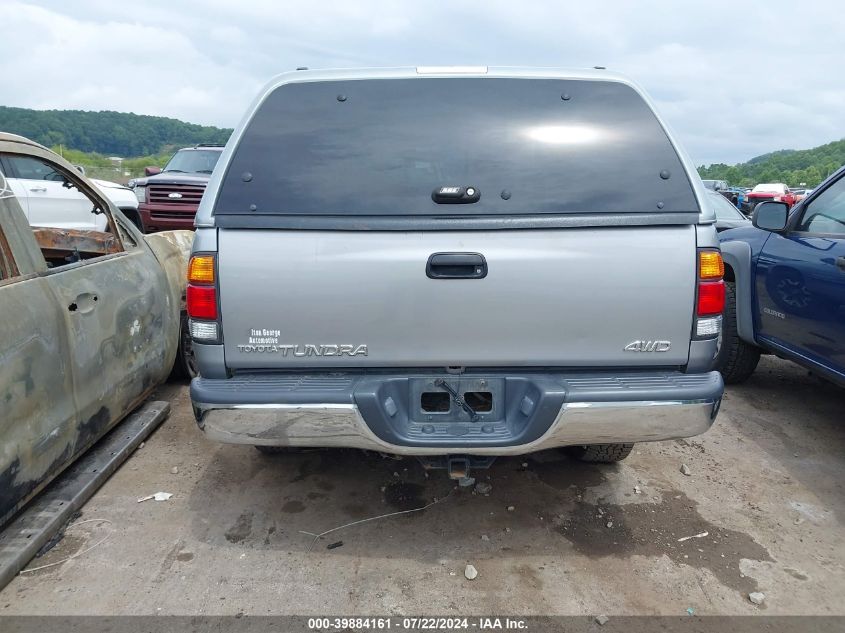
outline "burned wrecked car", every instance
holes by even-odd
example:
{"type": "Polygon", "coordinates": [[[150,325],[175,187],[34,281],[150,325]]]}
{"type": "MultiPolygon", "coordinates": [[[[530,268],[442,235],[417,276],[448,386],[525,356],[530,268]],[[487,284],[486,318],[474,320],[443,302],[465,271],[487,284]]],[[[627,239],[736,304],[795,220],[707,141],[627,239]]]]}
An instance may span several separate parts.
{"type": "MultiPolygon", "coordinates": [[[[28,156],[50,164],[61,184],[84,194],[97,221],[90,230],[57,226],[31,226],[4,174],[0,171],[0,524],[149,395],[172,370],[181,346],[180,326],[185,286],[185,267],[193,233],[183,231],[144,237],[137,228],[71,165],[46,148],[21,137],[0,133],[0,156],[28,156]]],[[[184,357],[176,364],[185,370],[184,357]]]]}

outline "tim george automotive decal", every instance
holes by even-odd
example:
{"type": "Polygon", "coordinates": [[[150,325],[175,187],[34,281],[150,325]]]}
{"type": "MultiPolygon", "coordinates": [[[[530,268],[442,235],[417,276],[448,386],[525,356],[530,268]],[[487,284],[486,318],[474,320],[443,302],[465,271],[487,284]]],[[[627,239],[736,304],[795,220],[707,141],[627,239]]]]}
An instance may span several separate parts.
{"type": "Polygon", "coordinates": [[[246,353],[270,353],[279,354],[284,357],[339,356],[368,356],[367,344],[296,344],[280,342],[281,329],[251,328],[249,334],[247,344],[237,344],[238,351],[246,353]]]}

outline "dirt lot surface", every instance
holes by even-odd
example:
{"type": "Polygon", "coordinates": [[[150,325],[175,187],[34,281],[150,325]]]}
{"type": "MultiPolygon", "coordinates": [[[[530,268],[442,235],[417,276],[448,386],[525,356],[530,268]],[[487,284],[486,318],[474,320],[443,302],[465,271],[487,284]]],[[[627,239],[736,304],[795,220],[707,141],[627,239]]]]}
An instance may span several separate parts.
{"type": "Polygon", "coordinates": [[[499,460],[490,471],[476,471],[480,481],[493,484],[488,496],[456,488],[440,471],[427,475],[415,460],[395,460],[355,451],[317,451],[265,457],[250,447],[218,445],[207,441],[195,427],[185,385],[167,384],[157,396],[173,403],[172,416],[95,495],[77,520],[108,519],[72,527],[54,548],[30,564],[30,568],[56,562],[96,545],[75,559],[18,577],[0,595],[0,614],[523,614],[684,614],[690,607],[697,614],[845,614],[845,391],[819,381],[789,362],[766,358],[748,384],[729,389],[716,425],[707,434],[691,440],[642,445],[621,465],[598,466],[575,463],[557,451],[499,460]],[[341,529],[316,542],[300,531],[316,533],[366,517],[424,506],[436,498],[442,501],[422,511],[341,529]],[[174,493],[166,502],[136,501],[159,490],[174,493]],[[756,590],[766,594],[763,606],[752,605],[747,596],[756,590]],[[473,582],[463,576],[467,562],[478,568],[473,582]],[[680,473],[681,464],[689,465],[690,476],[680,473]]]}

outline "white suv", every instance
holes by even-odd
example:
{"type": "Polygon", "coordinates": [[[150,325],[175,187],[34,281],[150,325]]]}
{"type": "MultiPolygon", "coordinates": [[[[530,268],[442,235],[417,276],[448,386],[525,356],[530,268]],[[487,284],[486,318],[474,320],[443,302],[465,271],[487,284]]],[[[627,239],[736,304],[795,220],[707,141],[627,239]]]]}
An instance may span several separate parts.
{"type": "MultiPolygon", "coordinates": [[[[72,229],[104,230],[107,220],[104,214],[92,214],[90,199],[70,184],[64,175],[53,168],[50,163],[37,157],[19,154],[2,154],[0,158],[0,169],[25,212],[30,225],[72,229]]],[[[137,223],[138,199],[131,190],[117,183],[99,180],[90,181],[131,220],[137,223]]]]}

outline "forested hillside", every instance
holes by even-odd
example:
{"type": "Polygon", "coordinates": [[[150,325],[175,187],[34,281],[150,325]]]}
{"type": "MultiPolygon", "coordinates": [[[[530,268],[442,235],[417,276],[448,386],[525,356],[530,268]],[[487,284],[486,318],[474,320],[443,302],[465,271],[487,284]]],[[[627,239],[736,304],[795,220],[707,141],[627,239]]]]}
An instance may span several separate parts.
{"type": "Polygon", "coordinates": [[[233,130],[192,124],[169,118],[108,111],[50,110],[46,111],[0,106],[0,131],[15,133],[31,139],[50,147],[61,146],[85,152],[94,152],[110,156],[133,157],[159,154],[176,146],[204,143],[225,143],[233,130]]]}
{"type": "Polygon", "coordinates": [[[715,164],[698,167],[701,178],[727,180],[731,185],[750,186],[763,182],[782,182],[795,188],[804,183],[808,187],[814,187],[830,174],[845,163],[845,138],[831,143],[807,150],[782,150],[759,156],[738,165],[715,164]]]}

